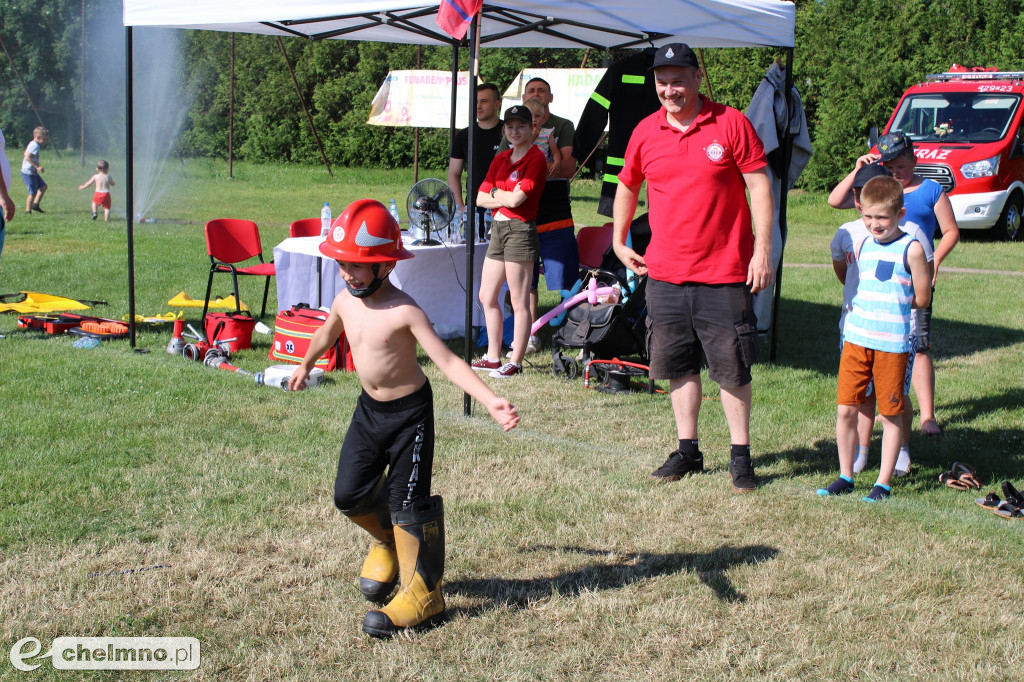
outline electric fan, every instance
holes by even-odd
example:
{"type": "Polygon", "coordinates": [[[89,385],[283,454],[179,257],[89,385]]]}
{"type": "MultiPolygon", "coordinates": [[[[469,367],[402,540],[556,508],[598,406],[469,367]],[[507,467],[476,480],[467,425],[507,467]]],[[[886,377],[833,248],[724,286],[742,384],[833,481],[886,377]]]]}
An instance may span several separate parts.
{"type": "Polygon", "coordinates": [[[415,238],[414,245],[437,245],[441,243],[431,237],[439,234],[448,227],[455,214],[455,198],[452,191],[444,181],[433,178],[427,178],[416,183],[411,189],[407,199],[407,210],[412,231],[415,238]]]}

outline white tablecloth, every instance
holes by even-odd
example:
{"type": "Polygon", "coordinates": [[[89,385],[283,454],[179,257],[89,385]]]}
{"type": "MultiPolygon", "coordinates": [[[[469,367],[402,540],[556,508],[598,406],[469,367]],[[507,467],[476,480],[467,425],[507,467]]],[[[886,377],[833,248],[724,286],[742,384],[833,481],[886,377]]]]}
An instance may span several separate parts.
{"type": "MultiPolygon", "coordinates": [[[[425,312],[441,338],[456,338],[464,335],[465,317],[466,245],[414,246],[406,243],[406,248],[414,254],[414,258],[399,261],[389,278],[395,285],[410,295],[425,312]]],[[[274,247],[278,309],[284,310],[302,302],[316,308],[319,294],[322,305],[329,306],[335,295],[345,287],[337,262],[321,255],[318,249],[323,237],[298,237],[286,239],[274,247]],[[317,288],[317,260],[321,266],[320,289],[317,288]]],[[[474,256],[473,326],[483,326],[484,320],[478,297],[481,271],[487,244],[476,244],[474,256]]]]}

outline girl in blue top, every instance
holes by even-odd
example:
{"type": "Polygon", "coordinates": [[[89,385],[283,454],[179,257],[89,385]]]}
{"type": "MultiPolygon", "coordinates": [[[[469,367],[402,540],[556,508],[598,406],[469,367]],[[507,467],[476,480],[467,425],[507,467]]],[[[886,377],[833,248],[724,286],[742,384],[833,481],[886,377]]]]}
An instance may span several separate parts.
{"type": "MultiPolygon", "coordinates": [[[[941,232],[941,243],[934,250],[932,284],[933,289],[942,262],[959,241],[959,231],[949,198],[938,183],[915,174],[917,160],[911,139],[903,133],[891,133],[881,137],[877,144],[881,162],[903,186],[907,219],[918,224],[934,245],[934,235],[941,232]]],[[[921,430],[924,435],[937,435],[941,432],[934,415],[934,394],[935,374],[931,355],[930,325],[932,310],[930,306],[916,311],[918,348],[913,371],[912,382],[920,410],[921,430]]]]}

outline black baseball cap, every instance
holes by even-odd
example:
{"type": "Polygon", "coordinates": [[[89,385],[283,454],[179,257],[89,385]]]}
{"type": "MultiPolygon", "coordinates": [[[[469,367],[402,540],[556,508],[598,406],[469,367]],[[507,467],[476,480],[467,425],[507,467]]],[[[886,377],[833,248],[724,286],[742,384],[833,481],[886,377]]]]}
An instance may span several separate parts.
{"type": "Polygon", "coordinates": [[[881,156],[881,161],[886,162],[896,158],[908,150],[913,151],[913,144],[910,138],[905,134],[900,132],[886,134],[880,137],[877,142],[877,148],[881,156]]]}
{"type": "Polygon", "coordinates": [[[892,177],[892,173],[879,163],[870,163],[860,168],[856,173],[853,181],[852,188],[857,189],[861,188],[870,180],[875,177],[892,177]]]}
{"type": "Polygon", "coordinates": [[[533,119],[533,114],[526,106],[520,105],[516,105],[507,109],[504,114],[503,123],[507,124],[511,121],[515,120],[527,123],[532,125],[533,119]]]}
{"type": "Polygon", "coordinates": [[[699,68],[699,64],[696,55],[690,47],[684,43],[671,43],[658,48],[656,53],[650,70],[663,66],[667,66],[690,67],[699,68]]]}

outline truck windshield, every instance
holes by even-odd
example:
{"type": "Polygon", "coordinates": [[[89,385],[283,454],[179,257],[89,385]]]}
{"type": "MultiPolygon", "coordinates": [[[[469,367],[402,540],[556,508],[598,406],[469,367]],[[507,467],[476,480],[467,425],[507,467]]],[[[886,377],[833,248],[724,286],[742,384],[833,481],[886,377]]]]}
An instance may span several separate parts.
{"type": "Polygon", "coordinates": [[[939,141],[980,143],[997,141],[1006,136],[1020,102],[1020,96],[1015,94],[966,92],[947,92],[910,95],[903,100],[891,126],[886,132],[903,131],[914,140],[932,142],[939,141]]]}

